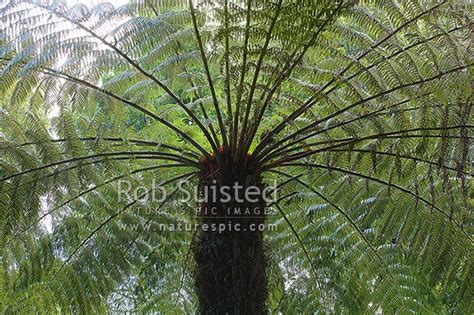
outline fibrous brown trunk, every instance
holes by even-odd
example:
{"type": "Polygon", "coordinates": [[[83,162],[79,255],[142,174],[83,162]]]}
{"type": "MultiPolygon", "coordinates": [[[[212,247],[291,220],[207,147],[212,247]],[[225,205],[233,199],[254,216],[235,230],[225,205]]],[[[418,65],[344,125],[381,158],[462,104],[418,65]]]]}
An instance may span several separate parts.
{"type": "Polygon", "coordinates": [[[196,264],[195,281],[195,286],[202,314],[266,314],[267,282],[265,271],[266,262],[263,238],[263,232],[257,228],[265,222],[264,209],[266,205],[262,194],[264,186],[254,165],[247,160],[246,166],[233,164],[231,157],[223,155],[219,164],[215,159],[202,159],[201,164],[200,185],[201,193],[208,196],[207,200],[203,202],[199,218],[201,227],[193,246],[194,256],[196,264]],[[249,198],[245,198],[244,192],[249,186],[253,186],[253,191],[260,191],[249,198]],[[222,191],[223,187],[231,196],[230,200],[222,191]]]}

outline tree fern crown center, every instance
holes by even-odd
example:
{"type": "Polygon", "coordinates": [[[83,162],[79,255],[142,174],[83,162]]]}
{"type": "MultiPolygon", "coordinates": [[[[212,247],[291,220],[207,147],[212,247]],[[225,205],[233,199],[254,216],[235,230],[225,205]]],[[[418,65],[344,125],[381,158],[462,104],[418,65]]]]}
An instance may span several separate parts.
{"type": "Polygon", "coordinates": [[[0,313],[13,314],[113,313],[168,314],[397,314],[473,314],[473,309],[474,155],[473,51],[472,40],[474,6],[465,0],[266,0],[9,0],[0,2],[0,313]]]}

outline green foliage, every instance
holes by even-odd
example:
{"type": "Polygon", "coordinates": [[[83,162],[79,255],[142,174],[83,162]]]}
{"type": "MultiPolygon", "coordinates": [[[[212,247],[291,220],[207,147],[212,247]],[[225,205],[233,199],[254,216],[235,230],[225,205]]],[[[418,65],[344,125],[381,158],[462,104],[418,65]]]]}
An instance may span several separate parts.
{"type": "Polygon", "coordinates": [[[99,312],[190,313],[197,308],[193,288],[193,260],[189,251],[194,234],[185,231],[163,232],[158,229],[159,223],[194,223],[193,210],[200,205],[181,203],[175,182],[186,177],[197,185],[194,175],[201,155],[218,154],[220,145],[230,147],[237,160],[249,154],[258,161],[267,183],[280,182],[279,199],[267,221],[278,228],[265,233],[269,251],[269,311],[285,313],[473,313],[473,253],[472,249],[474,196],[472,188],[472,143],[474,127],[472,97],[472,5],[462,0],[273,1],[220,1],[138,0],[117,8],[108,2],[89,8],[80,4],[69,8],[64,1],[12,0],[0,5],[0,245],[0,307],[4,313],[86,313],[99,312]],[[118,199],[119,179],[129,179],[135,187],[151,187],[153,180],[166,184],[173,193],[163,202],[118,199]]]}

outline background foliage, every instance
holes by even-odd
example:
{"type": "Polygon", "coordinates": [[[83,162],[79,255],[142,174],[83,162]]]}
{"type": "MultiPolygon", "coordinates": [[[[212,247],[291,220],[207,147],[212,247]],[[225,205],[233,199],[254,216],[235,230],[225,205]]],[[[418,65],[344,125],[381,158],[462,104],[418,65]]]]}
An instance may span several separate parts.
{"type": "Polygon", "coordinates": [[[192,222],[196,204],[179,202],[180,193],[175,190],[178,178],[187,178],[197,184],[194,174],[198,158],[226,141],[232,146],[255,153],[266,170],[264,180],[280,182],[280,200],[267,222],[276,224],[277,231],[267,232],[270,292],[268,307],[271,312],[294,313],[324,312],[467,313],[473,312],[473,260],[472,244],[474,197],[472,186],[472,5],[462,0],[372,0],[341,3],[337,1],[207,1],[190,3],[174,0],[139,0],[117,8],[107,2],[88,9],[83,5],[68,7],[63,1],[15,1],[2,2],[0,14],[1,102],[0,141],[0,308],[7,313],[132,312],[191,313],[196,307],[192,278],[193,262],[189,249],[194,233],[185,231],[159,232],[156,225],[165,222],[192,222]],[[165,184],[174,192],[165,202],[119,200],[117,194],[119,178],[151,188],[152,179],[165,184]]]}

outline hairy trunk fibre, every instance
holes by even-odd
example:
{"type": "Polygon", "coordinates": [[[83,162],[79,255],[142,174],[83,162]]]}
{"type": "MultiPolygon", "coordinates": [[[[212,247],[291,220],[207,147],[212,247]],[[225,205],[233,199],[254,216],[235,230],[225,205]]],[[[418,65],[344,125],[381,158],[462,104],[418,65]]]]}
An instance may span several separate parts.
{"type": "Polygon", "coordinates": [[[204,314],[261,314],[266,313],[267,281],[265,272],[266,262],[262,231],[255,231],[255,227],[265,222],[265,215],[263,210],[266,205],[262,194],[264,186],[255,166],[247,160],[246,167],[233,164],[231,155],[224,155],[219,166],[215,159],[201,159],[200,188],[202,193],[208,192],[208,199],[203,203],[199,218],[201,227],[193,246],[194,256],[196,264],[195,281],[196,292],[200,303],[200,312],[204,314]],[[250,198],[245,198],[244,193],[245,189],[251,186],[258,192],[250,198]],[[227,190],[231,196],[230,200],[222,191],[227,190]],[[212,197],[212,191],[218,192],[212,197]]]}

